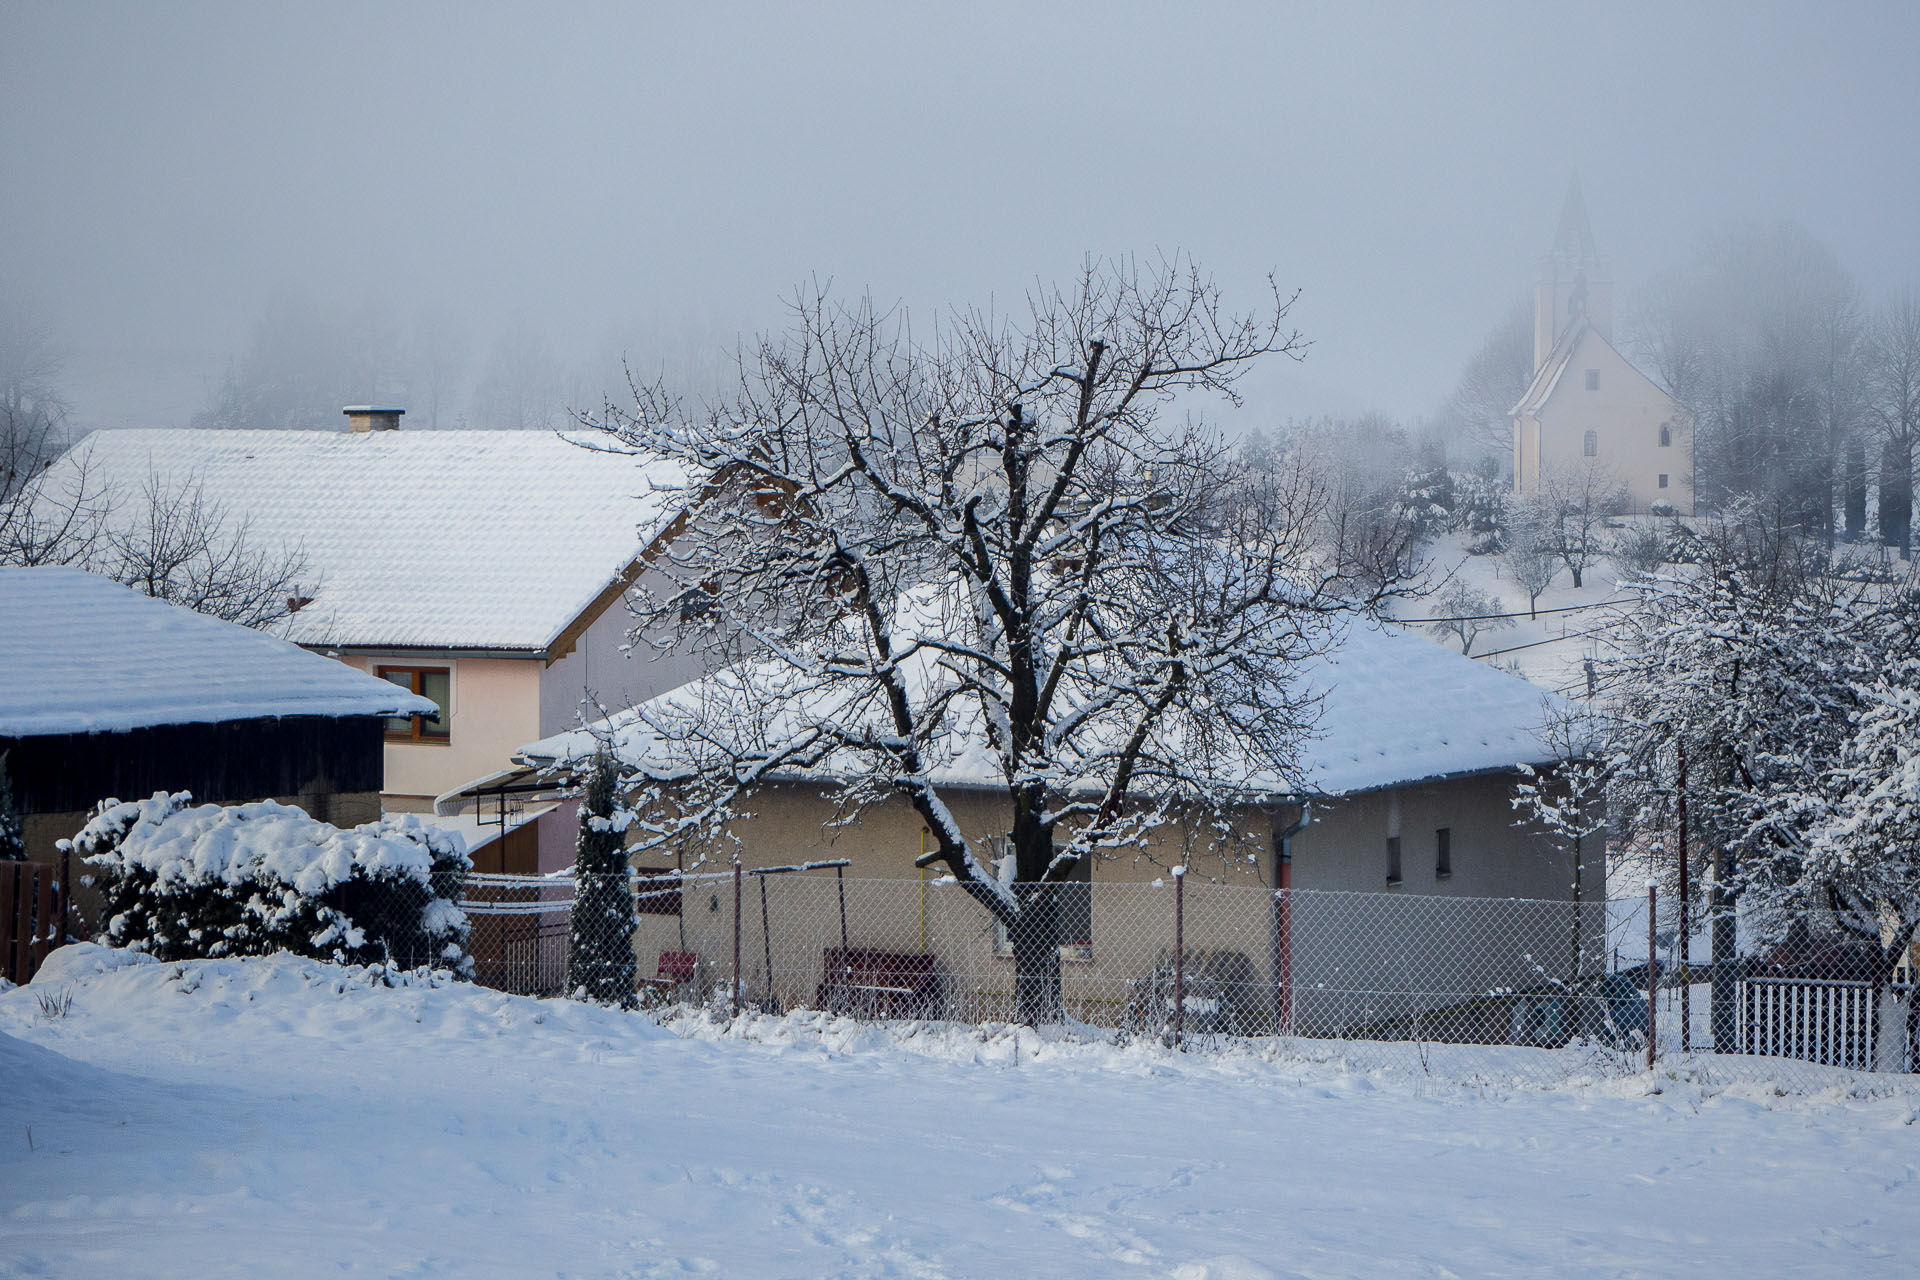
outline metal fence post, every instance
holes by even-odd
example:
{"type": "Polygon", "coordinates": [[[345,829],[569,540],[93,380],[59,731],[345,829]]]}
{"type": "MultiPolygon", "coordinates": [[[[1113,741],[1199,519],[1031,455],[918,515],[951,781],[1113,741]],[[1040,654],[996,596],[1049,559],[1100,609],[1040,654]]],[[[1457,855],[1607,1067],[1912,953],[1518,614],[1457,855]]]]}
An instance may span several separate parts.
{"type": "Polygon", "coordinates": [[[1678,842],[1679,880],[1677,906],[1678,914],[1677,932],[1680,940],[1680,1036],[1683,1056],[1690,1052],[1690,951],[1689,904],[1690,900],[1688,851],[1687,766],[1685,743],[1683,738],[1678,745],[1678,842]]]}
{"type": "Polygon", "coordinates": [[[1182,865],[1172,869],[1175,882],[1175,955],[1173,1032],[1174,1048],[1183,1049],[1184,996],[1184,879],[1186,867],[1182,865]]]}
{"type": "Polygon", "coordinates": [[[741,993],[741,927],[743,876],[742,864],[737,856],[733,862],[733,919],[731,993],[731,1011],[736,1017],[740,1011],[741,993]]]}
{"type": "Polygon", "coordinates": [[[1651,1073],[1654,1069],[1656,1053],[1656,1038],[1655,1005],[1657,986],[1655,919],[1657,900],[1657,889],[1653,880],[1648,881],[1648,953],[1646,982],[1647,1009],[1646,1069],[1651,1073]]]}

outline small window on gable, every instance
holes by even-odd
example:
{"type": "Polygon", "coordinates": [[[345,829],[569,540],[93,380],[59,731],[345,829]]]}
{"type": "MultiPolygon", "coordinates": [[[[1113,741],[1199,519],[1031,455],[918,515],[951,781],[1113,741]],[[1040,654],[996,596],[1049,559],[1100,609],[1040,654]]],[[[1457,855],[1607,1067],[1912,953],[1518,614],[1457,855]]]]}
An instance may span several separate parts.
{"type": "Polygon", "coordinates": [[[1451,856],[1451,828],[1439,828],[1436,832],[1436,879],[1442,879],[1450,877],[1452,873],[1451,856]]]}
{"type": "Polygon", "coordinates": [[[1659,473],[1658,478],[1658,488],[1665,489],[1669,487],[1669,475],[1666,473],[1659,473]]]}
{"type": "Polygon", "coordinates": [[[1597,431],[1589,430],[1584,433],[1583,446],[1584,456],[1591,457],[1597,456],[1597,431]]]}
{"type": "Polygon", "coordinates": [[[1387,852],[1388,858],[1387,883],[1391,885],[1402,883],[1401,839],[1397,836],[1389,836],[1387,840],[1387,852]]]}
{"type": "Polygon", "coordinates": [[[1592,391],[1599,389],[1599,371],[1596,369],[1590,369],[1585,372],[1585,385],[1587,390],[1592,391]]]}
{"type": "Polygon", "coordinates": [[[1662,422],[1659,428],[1658,443],[1660,447],[1670,447],[1672,442],[1671,426],[1669,422],[1662,422]]]}

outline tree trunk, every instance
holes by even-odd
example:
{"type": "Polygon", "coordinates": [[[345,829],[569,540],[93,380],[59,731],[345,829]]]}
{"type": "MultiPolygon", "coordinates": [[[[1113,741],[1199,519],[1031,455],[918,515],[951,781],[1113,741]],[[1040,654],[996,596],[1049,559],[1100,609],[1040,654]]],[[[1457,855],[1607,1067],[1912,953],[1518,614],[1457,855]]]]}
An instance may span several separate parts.
{"type": "Polygon", "coordinates": [[[1845,447],[1843,520],[1845,540],[1850,543],[1858,541],[1865,529],[1866,510],[1867,474],[1865,447],[1856,435],[1848,440],[1845,447]]]}
{"type": "Polygon", "coordinates": [[[1579,589],[1583,586],[1582,577],[1582,569],[1576,565],[1570,564],[1569,566],[1572,578],[1572,584],[1575,589],[1579,589]]]}
{"type": "Polygon", "coordinates": [[[1016,883],[1012,888],[1021,905],[1020,913],[1008,930],[1014,956],[1016,1017],[1021,1024],[1036,1026],[1059,1022],[1063,1016],[1060,951],[1060,886],[1055,883],[1016,883]]]}

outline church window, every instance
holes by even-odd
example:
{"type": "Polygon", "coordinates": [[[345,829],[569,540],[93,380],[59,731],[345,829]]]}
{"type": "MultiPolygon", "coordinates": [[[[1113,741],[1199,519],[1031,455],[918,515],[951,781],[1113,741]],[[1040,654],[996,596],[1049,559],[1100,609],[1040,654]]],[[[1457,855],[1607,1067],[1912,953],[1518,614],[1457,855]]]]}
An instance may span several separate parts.
{"type": "Polygon", "coordinates": [[[1667,473],[1659,473],[1658,478],[1658,488],[1665,489],[1669,487],[1669,477],[1667,473]]]}
{"type": "Polygon", "coordinates": [[[1596,369],[1590,369],[1585,372],[1586,389],[1591,391],[1599,389],[1599,371],[1596,369]]]}
{"type": "Polygon", "coordinates": [[[1583,452],[1586,457],[1597,457],[1597,431],[1589,430],[1584,433],[1583,452]]]}
{"type": "Polygon", "coordinates": [[[1660,447],[1670,447],[1672,442],[1670,423],[1662,422],[1659,428],[1658,442],[1660,447]]]}

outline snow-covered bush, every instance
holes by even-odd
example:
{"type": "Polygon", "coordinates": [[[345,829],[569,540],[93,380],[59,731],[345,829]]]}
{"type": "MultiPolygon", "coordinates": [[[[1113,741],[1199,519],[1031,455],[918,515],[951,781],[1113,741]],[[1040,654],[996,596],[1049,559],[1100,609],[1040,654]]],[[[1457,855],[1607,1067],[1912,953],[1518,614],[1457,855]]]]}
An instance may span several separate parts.
{"type": "Polygon", "coordinates": [[[1609,553],[1627,578],[1638,578],[1656,571],[1667,561],[1670,541],[1667,530],[1646,524],[1635,524],[1617,534],[1612,541],[1609,553]]]}
{"type": "Polygon", "coordinates": [[[169,960],[267,954],[282,951],[333,962],[468,970],[467,919],[456,903],[470,862],[460,837],[422,824],[412,815],[391,816],[345,831],[281,803],[193,806],[190,793],[160,793],[139,802],[104,801],[71,845],[85,858],[104,894],[104,941],[169,960]]]}

